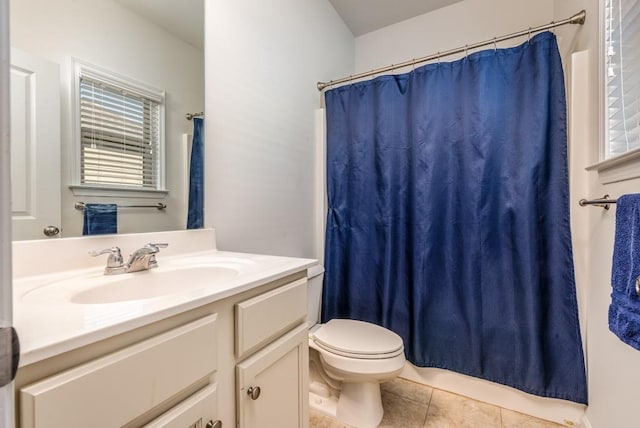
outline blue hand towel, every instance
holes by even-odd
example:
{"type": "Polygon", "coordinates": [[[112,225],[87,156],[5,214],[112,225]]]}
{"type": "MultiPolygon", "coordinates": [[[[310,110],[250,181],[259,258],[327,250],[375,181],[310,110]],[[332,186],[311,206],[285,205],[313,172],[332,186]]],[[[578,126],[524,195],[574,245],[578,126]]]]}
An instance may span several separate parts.
{"type": "Polygon", "coordinates": [[[622,195],[617,201],[615,238],[612,269],[612,300],[609,310],[609,329],[625,343],[640,351],[640,297],[636,291],[636,280],[640,274],[640,194],[622,195]]]}
{"type": "Polygon", "coordinates": [[[199,118],[193,118],[194,130],[191,153],[190,170],[189,198],[188,209],[187,229],[196,229],[204,227],[203,205],[204,199],[204,146],[203,119],[199,118]]]}
{"type": "Polygon", "coordinates": [[[117,234],[117,204],[86,204],[84,208],[84,218],[83,235],[117,234]]]}

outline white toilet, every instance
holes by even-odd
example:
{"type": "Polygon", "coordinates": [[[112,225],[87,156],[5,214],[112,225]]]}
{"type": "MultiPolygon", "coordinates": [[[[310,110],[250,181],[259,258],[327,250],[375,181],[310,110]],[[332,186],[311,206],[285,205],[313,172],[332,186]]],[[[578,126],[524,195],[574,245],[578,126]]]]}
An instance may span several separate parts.
{"type": "Polygon", "coordinates": [[[344,423],[359,428],[377,427],[382,419],[383,413],[379,384],[397,377],[405,365],[404,347],[401,337],[388,329],[366,322],[342,319],[333,319],[324,324],[319,324],[322,292],[323,266],[314,266],[308,270],[309,287],[308,300],[310,381],[309,390],[310,407],[335,418],[344,423]]]}

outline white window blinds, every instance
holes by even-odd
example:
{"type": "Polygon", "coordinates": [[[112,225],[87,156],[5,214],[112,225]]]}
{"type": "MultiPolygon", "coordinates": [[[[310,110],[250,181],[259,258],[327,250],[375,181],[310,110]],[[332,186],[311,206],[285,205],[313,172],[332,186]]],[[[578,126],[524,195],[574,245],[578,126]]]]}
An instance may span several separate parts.
{"type": "Polygon", "coordinates": [[[640,48],[640,0],[607,0],[604,9],[606,70],[605,71],[606,86],[605,93],[606,103],[607,137],[606,158],[617,156],[632,150],[640,148],[640,48]]]}
{"type": "Polygon", "coordinates": [[[92,75],[81,74],[79,81],[79,112],[81,160],[80,160],[81,184],[127,188],[158,189],[160,180],[161,128],[161,98],[135,91],[92,75]]]}

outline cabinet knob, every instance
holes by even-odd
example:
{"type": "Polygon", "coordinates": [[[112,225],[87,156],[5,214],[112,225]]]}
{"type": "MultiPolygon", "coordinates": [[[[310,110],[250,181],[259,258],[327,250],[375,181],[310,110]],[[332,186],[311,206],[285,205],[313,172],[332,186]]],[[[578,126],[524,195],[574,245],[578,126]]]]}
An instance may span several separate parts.
{"type": "Polygon", "coordinates": [[[259,386],[255,386],[257,387],[249,387],[246,394],[250,396],[252,400],[257,400],[259,397],[261,393],[261,390],[259,386]]]}
{"type": "Polygon", "coordinates": [[[222,428],[222,423],[220,420],[216,420],[215,423],[213,420],[209,420],[205,427],[206,428],[222,428]]]}

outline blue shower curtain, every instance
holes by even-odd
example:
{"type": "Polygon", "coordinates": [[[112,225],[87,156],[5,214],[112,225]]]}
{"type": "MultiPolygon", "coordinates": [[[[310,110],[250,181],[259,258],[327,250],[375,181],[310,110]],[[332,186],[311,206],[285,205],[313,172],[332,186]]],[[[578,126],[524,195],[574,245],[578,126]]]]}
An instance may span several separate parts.
{"type": "Polygon", "coordinates": [[[199,118],[193,118],[194,127],[190,163],[189,201],[188,210],[187,229],[196,229],[204,227],[203,201],[204,197],[203,190],[204,185],[203,154],[203,119],[199,118]]]}
{"type": "Polygon", "coordinates": [[[427,65],[403,75],[385,76],[326,92],[328,204],[323,305],[323,320],[338,318],[358,319],[380,324],[402,335],[408,359],[416,365],[442,368],[504,384],[537,395],[587,403],[584,362],[578,322],[569,221],[565,99],[562,67],[554,34],[542,33],[519,47],[475,53],[459,61],[427,65]]]}

